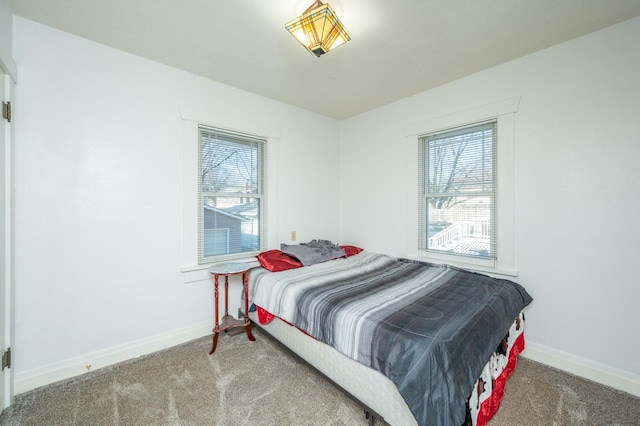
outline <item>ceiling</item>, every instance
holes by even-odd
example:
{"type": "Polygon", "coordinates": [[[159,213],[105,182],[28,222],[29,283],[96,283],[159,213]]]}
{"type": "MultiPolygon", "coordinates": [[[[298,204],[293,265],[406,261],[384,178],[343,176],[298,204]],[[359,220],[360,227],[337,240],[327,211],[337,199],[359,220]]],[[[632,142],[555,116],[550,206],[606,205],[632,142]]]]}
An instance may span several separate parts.
{"type": "Polygon", "coordinates": [[[228,85],[338,119],[344,119],[505,62],[640,15],[640,0],[328,0],[350,33],[351,41],[318,58],[306,51],[284,28],[284,24],[302,13],[314,0],[10,0],[11,10],[17,15],[84,38],[197,74],[228,85]]]}

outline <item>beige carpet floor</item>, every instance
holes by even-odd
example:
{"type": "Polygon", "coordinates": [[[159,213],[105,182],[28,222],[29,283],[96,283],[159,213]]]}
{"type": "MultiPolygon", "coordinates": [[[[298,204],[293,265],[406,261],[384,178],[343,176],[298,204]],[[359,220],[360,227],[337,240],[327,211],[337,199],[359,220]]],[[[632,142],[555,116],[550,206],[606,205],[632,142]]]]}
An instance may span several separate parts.
{"type": "MultiPolygon", "coordinates": [[[[203,338],[172,348],[18,395],[14,404],[0,415],[0,426],[48,425],[109,425],[118,426],[141,425],[214,425],[219,426],[304,425],[347,426],[368,424],[362,408],[304,364],[284,351],[261,332],[255,329],[256,342],[249,342],[244,334],[228,333],[221,335],[216,353],[209,357],[211,338],[203,338]]],[[[640,398],[596,384],[522,358],[508,385],[502,406],[490,426],[511,425],[640,425],[640,398]]]]}

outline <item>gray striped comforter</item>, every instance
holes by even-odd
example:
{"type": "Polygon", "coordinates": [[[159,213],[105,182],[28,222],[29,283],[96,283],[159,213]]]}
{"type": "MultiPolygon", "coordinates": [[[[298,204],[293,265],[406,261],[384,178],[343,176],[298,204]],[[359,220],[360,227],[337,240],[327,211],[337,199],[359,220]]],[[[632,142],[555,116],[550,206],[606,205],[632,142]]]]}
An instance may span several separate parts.
{"type": "Polygon", "coordinates": [[[433,265],[364,251],[357,255],[297,269],[273,273],[263,269],[253,269],[250,274],[250,300],[254,303],[355,360],[379,371],[393,381],[420,425],[461,425],[465,417],[465,403],[485,364],[518,314],[532,299],[523,287],[515,283],[441,265],[433,265]]]}

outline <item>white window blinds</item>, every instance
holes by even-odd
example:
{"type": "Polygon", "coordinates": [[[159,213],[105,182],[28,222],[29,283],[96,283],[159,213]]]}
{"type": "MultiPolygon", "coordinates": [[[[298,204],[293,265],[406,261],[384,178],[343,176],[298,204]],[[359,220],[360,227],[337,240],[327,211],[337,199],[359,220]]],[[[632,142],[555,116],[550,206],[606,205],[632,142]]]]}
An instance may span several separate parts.
{"type": "Polygon", "coordinates": [[[440,132],[424,135],[419,138],[420,154],[419,175],[420,201],[419,221],[420,249],[430,252],[438,252],[461,256],[491,259],[497,258],[496,220],[497,168],[497,123],[495,120],[440,132]]]}
{"type": "Polygon", "coordinates": [[[199,215],[198,250],[200,263],[255,254],[265,248],[266,222],[266,176],[265,169],[266,159],[265,138],[199,125],[198,129],[199,215]]]}

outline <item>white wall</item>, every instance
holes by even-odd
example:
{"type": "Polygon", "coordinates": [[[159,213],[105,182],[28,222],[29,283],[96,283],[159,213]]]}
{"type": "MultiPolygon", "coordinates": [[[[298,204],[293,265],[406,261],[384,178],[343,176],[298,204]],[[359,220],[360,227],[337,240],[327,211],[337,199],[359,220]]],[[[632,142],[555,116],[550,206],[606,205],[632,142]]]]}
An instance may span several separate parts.
{"type": "Polygon", "coordinates": [[[0,68],[8,74],[15,80],[17,77],[17,68],[12,55],[12,15],[10,11],[8,0],[0,0],[0,68]]]}
{"type": "Polygon", "coordinates": [[[414,214],[403,208],[418,196],[406,187],[415,187],[406,177],[415,175],[418,160],[408,159],[403,127],[417,122],[514,97],[522,97],[515,119],[515,177],[516,265],[520,281],[536,299],[527,311],[528,356],[640,395],[640,335],[638,329],[637,306],[640,295],[637,267],[640,256],[640,136],[640,17],[630,21],[514,61],[346,120],[342,122],[342,196],[341,239],[357,242],[367,249],[401,255],[417,243],[417,236],[407,234],[405,227],[385,225],[403,223],[414,214]]]}
{"type": "MultiPolygon", "coordinates": [[[[299,241],[322,237],[336,240],[339,232],[339,122],[81,39],[14,16],[14,56],[21,76],[15,110],[16,146],[15,160],[16,260],[16,340],[14,354],[17,392],[85,371],[86,363],[94,368],[173,343],[211,333],[213,313],[211,279],[204,273],[204,280],[183,283],[182,265],[182,126],[179,104],[239,121],[278,129],[277,154],[269,163],[277,164],[276,181],[269,183],[278,208],[268,214],[276,218],[270,241],[288,242],[291,229],[297,231],[299,241]]],[[[239,297],[230,298],[239,307],[239,297]]]]}

